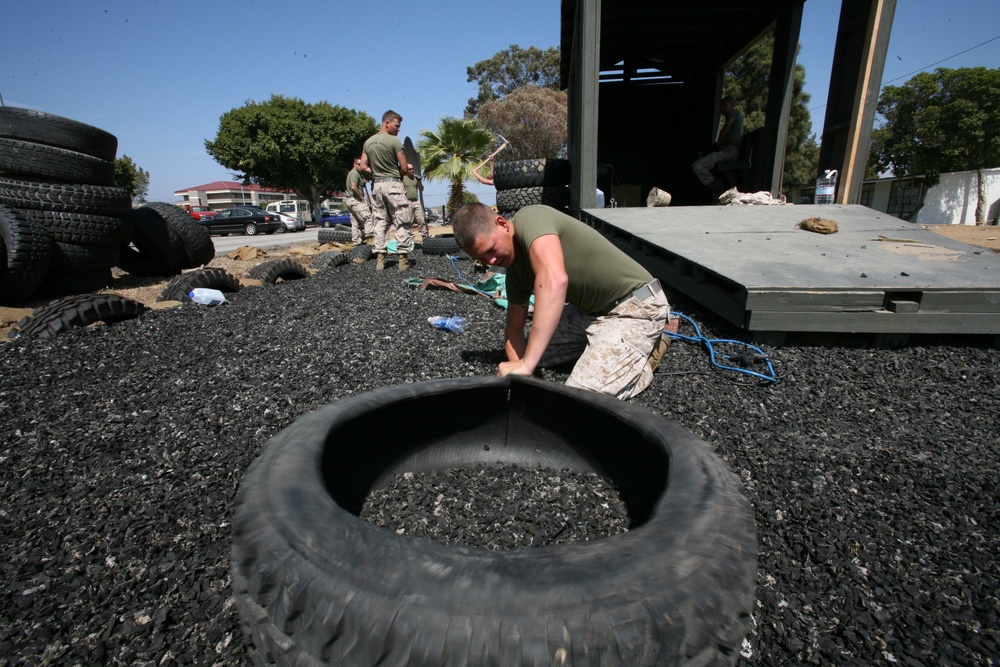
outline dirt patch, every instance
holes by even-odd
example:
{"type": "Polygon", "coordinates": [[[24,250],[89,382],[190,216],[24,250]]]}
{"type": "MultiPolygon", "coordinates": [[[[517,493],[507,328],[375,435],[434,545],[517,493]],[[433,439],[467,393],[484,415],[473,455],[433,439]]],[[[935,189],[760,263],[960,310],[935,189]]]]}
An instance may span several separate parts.
{"type": "MultiPolygon", "coordinates": [[[[246,274],[254,267],[268,261],[284,259],[293,259],[308,267],[313,257],[321,252],[334,251],[349,252],[353,245],[347,244],[310,242],[291,246],[283,246],[267,249],[246,246],[226,254],[215,257],[206,267],[221,268],[246,283],[246,274]]],[[[152,308],[158,308],[169,304],[157,304],[166,285],[176,276],[159,276],[153,277],[135,276],[114,267],[112,283],[97,293],[104,294],[115,294],[138,301],[152,308]]],[[[0,342],[8,340],[12,331],[23,318],[31,315],[34,310],[53,302],[55,298],[30,299],[16,308],[0,308],[0,342]]],[[[170,306],[175,306],[176,302],[170,302],[170,306]]],[[[248,284],[260,284],[256,281],[248,284]]]]}
{"type": "Polygon", "coordinates": [[[993,225],[924,225],[924,228],[957,241],[990,249],[1000,254],[1000,227],[993,225]]]}

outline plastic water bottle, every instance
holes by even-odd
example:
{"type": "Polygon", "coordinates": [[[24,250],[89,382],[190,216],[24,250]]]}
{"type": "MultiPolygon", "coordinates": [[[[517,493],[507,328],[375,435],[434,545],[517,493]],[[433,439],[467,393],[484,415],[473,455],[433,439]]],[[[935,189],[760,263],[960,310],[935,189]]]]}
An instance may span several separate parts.
{"type": "Polygon", "coordinates": [[[445,329],[454,333],[462,333],[466,331],[468,327],[466,318],[459,316],[432,316],[428,318],[428,323],[437,328],[445,329]]]}
{"type": "Polygon", "coordinates": [[[825,170],[824,174],[816,180],[814,204],[834,204],[834,198],[836,186],[837,170],[825,170]]]}
{"type": "Polygon", "coordinates": [[[188,294],[194,303],[209,305],[218,305],[226,301],[225,295],[220,290],[208,288],[195,288],[188,294]]]}

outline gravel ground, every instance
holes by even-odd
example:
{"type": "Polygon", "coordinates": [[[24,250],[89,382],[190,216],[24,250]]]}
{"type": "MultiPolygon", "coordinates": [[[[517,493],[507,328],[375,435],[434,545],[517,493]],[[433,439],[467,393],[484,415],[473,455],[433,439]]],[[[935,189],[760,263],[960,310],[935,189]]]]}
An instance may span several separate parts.
{"type": "MultiPolygon", "coordinates": [[[[225,665],[244,662],[245,647],[229,592],[230,524],[240,477],[267,440],[299,416],[346,396],[380,387],[435,378],[492,375],[501,352],[502,311],[485,298],[441,290],[415,290],[402,286],[403,276],[454,277],[446,258],[418,256],[415,271],[375,273],[374,262],[331,269],[301,281],[245,289],[217,308],[189,304],[122,323],[77,330],[50,340],[18,340],[0,344],[0,553],[0,664],[225,665]],[[460,336],[428,326],[427,316],[451,313],[465,315],[472,326],[460,336]]],[[[777,385],[736,384],[733,374],[710,370],[702,347],[675,342],[650,388],[634,401],[706,439],[743,479],[756,515],[761,550],[756,609],[740,665],[988,665],[997,662],[1000,577],[997,500],[999,399],[997,349],[971,340],[922,340],[896,350],[838,346],[791,345],[770,351],[788,375],[777,385]]],[[[674,308],[695,318],[709,337],[734,337],[737,332],[685,299],[674,298],[674,308]]],[[[546,371],[544,378],[563,382],[565,375],[546,371]]]]}

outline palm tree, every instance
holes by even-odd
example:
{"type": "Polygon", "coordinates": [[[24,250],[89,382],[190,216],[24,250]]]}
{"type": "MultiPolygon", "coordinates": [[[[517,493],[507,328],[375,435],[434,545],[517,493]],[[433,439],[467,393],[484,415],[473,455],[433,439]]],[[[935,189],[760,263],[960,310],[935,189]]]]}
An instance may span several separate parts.
{"type": "Polygon", "coordinates": [[[483,128],[475,119],[463,119],[451,117],[446,117],[441,119],[437,132],[426,129],[420,131],[421,140],[418,145],[424,178],[430,181],[440,180],[451,182],[448,204],[449,210],[455,210],[463,204],[464,182],[473,179],[472,170],[488,152],[495,141],[493,134],[488,130],[483,128]]]}

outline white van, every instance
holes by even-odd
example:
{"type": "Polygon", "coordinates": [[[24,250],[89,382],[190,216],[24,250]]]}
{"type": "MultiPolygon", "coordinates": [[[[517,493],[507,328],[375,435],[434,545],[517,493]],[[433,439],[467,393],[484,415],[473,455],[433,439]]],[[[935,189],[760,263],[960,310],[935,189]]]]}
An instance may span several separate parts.
{"type": "Polygon", "coordinates": [[[269,212],[291,215],[307,223],[311,223],[313,219],[312,209],[308,201],[302,200],[284,200],[282,201],[268,203],[265,210],[269,212]]]}

